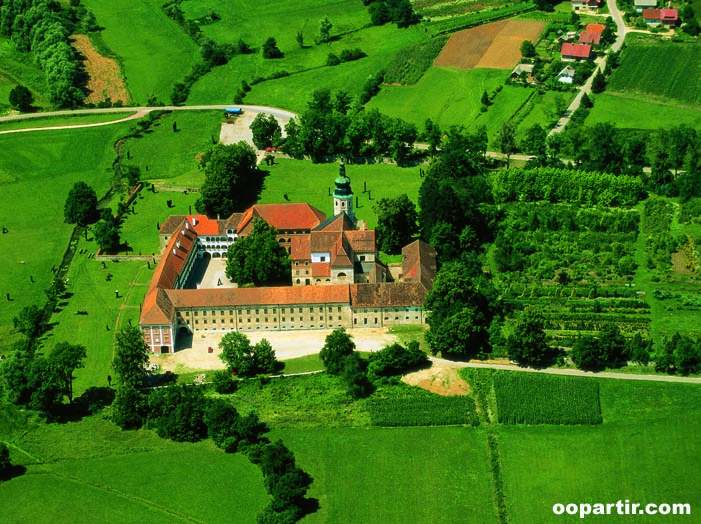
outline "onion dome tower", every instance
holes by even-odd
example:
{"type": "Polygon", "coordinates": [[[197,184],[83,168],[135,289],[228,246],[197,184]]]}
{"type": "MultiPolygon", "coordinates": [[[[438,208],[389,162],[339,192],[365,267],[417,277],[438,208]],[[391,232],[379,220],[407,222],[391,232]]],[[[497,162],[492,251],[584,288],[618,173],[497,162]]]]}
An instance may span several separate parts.
{"type": "Polygon", "coordinates": [[[344,162],[341,162],[339,170],[339,175],[335,181],[335,189],[333,194],[334,206],[334,216],[340,215],[344,211],[354,224],[356,219],[354,215],[353,200],[353,193],[351,187],[351,179],[346,175],[344,162]]]}

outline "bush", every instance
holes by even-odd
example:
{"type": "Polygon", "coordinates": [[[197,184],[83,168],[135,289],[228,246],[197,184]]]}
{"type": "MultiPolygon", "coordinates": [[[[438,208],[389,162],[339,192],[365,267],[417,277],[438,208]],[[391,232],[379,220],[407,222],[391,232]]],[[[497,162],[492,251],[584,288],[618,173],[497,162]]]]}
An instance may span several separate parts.
{"type": "Polygon", "coordinates": [[[378,384],[390,382],[393,377],[396,378],[409,370],[428,364],[429,360],[426,354],[420,350],[418,342],[412,340],[406,348],[397,343],[387,346],[378,352],[371,354],[368,367],[368,377],[373,383],[378,384]]]}
{"type": "Polygon", "coordinates": [[[148,416],[148,427],[155,429],[160,437],[180,442],[197,442],[207,436],[207,427],[204,420],[205,401],[203,392],[199,387],[191,386],[178,386],[157,390],[151,393],[148,403],[150,412],[148,416]]]}
{"type": "Polygon", "coordinates": [[[341,52],[339,57],[341,62],[346,62],[358,60],[367,56],[362,50],[358,48],[352,49],[345,49],[341,52]]]}
{"type": "Polygon", "coordinates": [[[213,381],[213,385],[216,392],[220,394],[228,394],[232,393],[236,391],[238,387],[238,380],[232,377],[231,373],[227,371],[218,371],[214,374],[213,381]]]}
{"type": "Polygon", "coordinates": [[[339,57],[333,53],[329,53],[326,61],[326,65],[329,66],[335,66],[340,65],[341,61],[339,57]]]}

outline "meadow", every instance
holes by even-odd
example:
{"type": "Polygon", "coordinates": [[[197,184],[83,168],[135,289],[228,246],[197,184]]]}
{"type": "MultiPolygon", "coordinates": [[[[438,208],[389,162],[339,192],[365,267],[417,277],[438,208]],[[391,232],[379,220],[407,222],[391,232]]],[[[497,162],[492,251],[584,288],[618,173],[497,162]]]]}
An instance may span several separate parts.
{"type": "Polygon", "coordinates": [[[0,237],[4,268],[0,276],[0,290],[4,302],[8,292],[12,299],[0,311],[0,328],[4,335],[12,320],[23,307],[33,304],[42,304],[45,300],[44,290],[49,286],[53,276],[50,269],[60,263],[74,227],[64,223],[63,210],[66,196],[75,182],[84,181],[95,189],[99,196],[104,195],[110,186],[113,174],[111,164],[114,158],[113,145],[116,138],[126,129],[126,124],[87,129],[10,134],[0,136],[0,185],[3,191],[3,216],[1,225],[9,231],[0,237]]]}
{"type": "Polygon", "coordinates": [[[614,92],[633,93],[666,101],[673,99],[689,104],[701,104],[701,86],[697,72],[690,71],[691,64],[701,63],[701,45],[693,44],[674,44],[657,42],[653,44],[631,42],[622,54],[620,66],[610,78],[607,89],[614,92]]]}
{"type": "Polygon", "coordinates": [[[640,95],[615,92],[605,92],[594,96],[594,105],[586,121],[587,126],[603,122],[614,122],[619,129],[652,130],[663,128],[670,128],[677,125],[684,124],[701,130],[701,108],[697,105],[688,105],[671,101],[662,101],[640,95]]]}
{"type": "MultiPolygon", "coordinates": [[[[290,202],[306,202],[331,216],[333,203],[329,190],[333,193],[334,181],[338,175],[339,163],[316,164],[306,161],[283,159],[276,159],[275,165],[263,168],[270,172],[266,177],[260,203],[284,203],[286,194],[290,202]]],[[[418,199],[418,193],[422,180],[419,174],[419,167],[400,168],[393,164],[376,163],[378,164],[351,164],[346,166],[346,173],[351,179],[352,188],[359,201],[359,206],[355,206],[355,214],[358,219],[367,221],[369,230],[377,226],[377,216],[373,207],[379,199],[396,197],[405,193],[415,204],[418,199]],[[362,193],[366,183],[369,193],[362,193]]]]}
{"type": "Polygon", "coordinates": [[[117,55],[123,68],[122,72],[126,79],[128,88],[136,105],[145,104],[150,97],[154,96],[163,103],[169,101],[173,84],[183,78],[193,64],[198,60],[199,50],[196,44],[177,24],[167,17],[161,8],[162,1],[156,0],[120,0],[116,2],[105,2],[98,0],[84,0],[83,5],[94,12],[100,25],[105,28],[100,34],[102,40],[109,50],[117,55]]]}
{"type": "Polygon", "coordinates": [[[504,122],[508,120],[526,100],[530,94],[530,90],[506,85],[496,96],[493,103],[485,113],[480,112],[483,91],[491,94],[504,83],[509,73],[503,70],[493,69],[483,69],[461,70],[450,68],[434,68],[428,70],[415,86],[383,86],[381,92],[367,105],[393,117],[401,117],[415,124],[422,130],[426,119],[430,118],[444,128],[454,125],[477,126],[485,124],[489,135],[493,139],[504,122]]]}
{"type": "Polygon", "coordinates": [[[46,106],[48,101],[44,94],[46,90],[45,75],[33,61],[30,56],[21,53],[15,50],[8,39],[0,37],[0,114],[9,107],[9,91],[18,84],[23,84],[29,88],[35,100],[34,105],[39,106],[46,106]]]}
{"type": "Polygon", "coordinates": [[[20,129],[43,128],[61,126],[75,126],[85,124],[90,124],[115,121],[125,118],[134,114],[134,112],[126,110],[124,112],[89,114],[81,114],[79,113],[66,116],[56,116],[29,118],[16,120],[0,120],[0,133],[9,130],[20,129]]]}

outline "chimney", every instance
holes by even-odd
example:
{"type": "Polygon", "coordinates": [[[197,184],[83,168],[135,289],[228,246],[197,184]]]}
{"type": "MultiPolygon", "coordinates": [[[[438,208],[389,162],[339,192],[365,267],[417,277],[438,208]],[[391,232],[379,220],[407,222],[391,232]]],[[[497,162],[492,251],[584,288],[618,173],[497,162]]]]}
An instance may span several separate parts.
{"type": "Polygon", "coordinates": [[[197,223],[197,221],[195,217],[193,215],[192,220],[192,224],[194,227],[197,223]]]}
{"type": "Polygon", "coordinates": [[[221,220],[220,219],[220,214],[217,214],[217,221],[221,220]]]}

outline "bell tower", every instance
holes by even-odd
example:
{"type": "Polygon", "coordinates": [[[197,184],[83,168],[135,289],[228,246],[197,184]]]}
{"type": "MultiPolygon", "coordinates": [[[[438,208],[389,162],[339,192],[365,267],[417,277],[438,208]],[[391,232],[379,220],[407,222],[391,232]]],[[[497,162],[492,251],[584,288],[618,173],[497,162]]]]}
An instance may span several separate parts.
{"type": "Polygon", "coordinates": [[[339,170],[339,175],[335,181],[335,189],[333,194],[334,208],[334,216],[340,215],[344,211],[354,224],[356,219],[354,215],[353,200],[353,193],[351,187],[351,179],[346,175],[344,162],[341,162],[339,170]]]}

